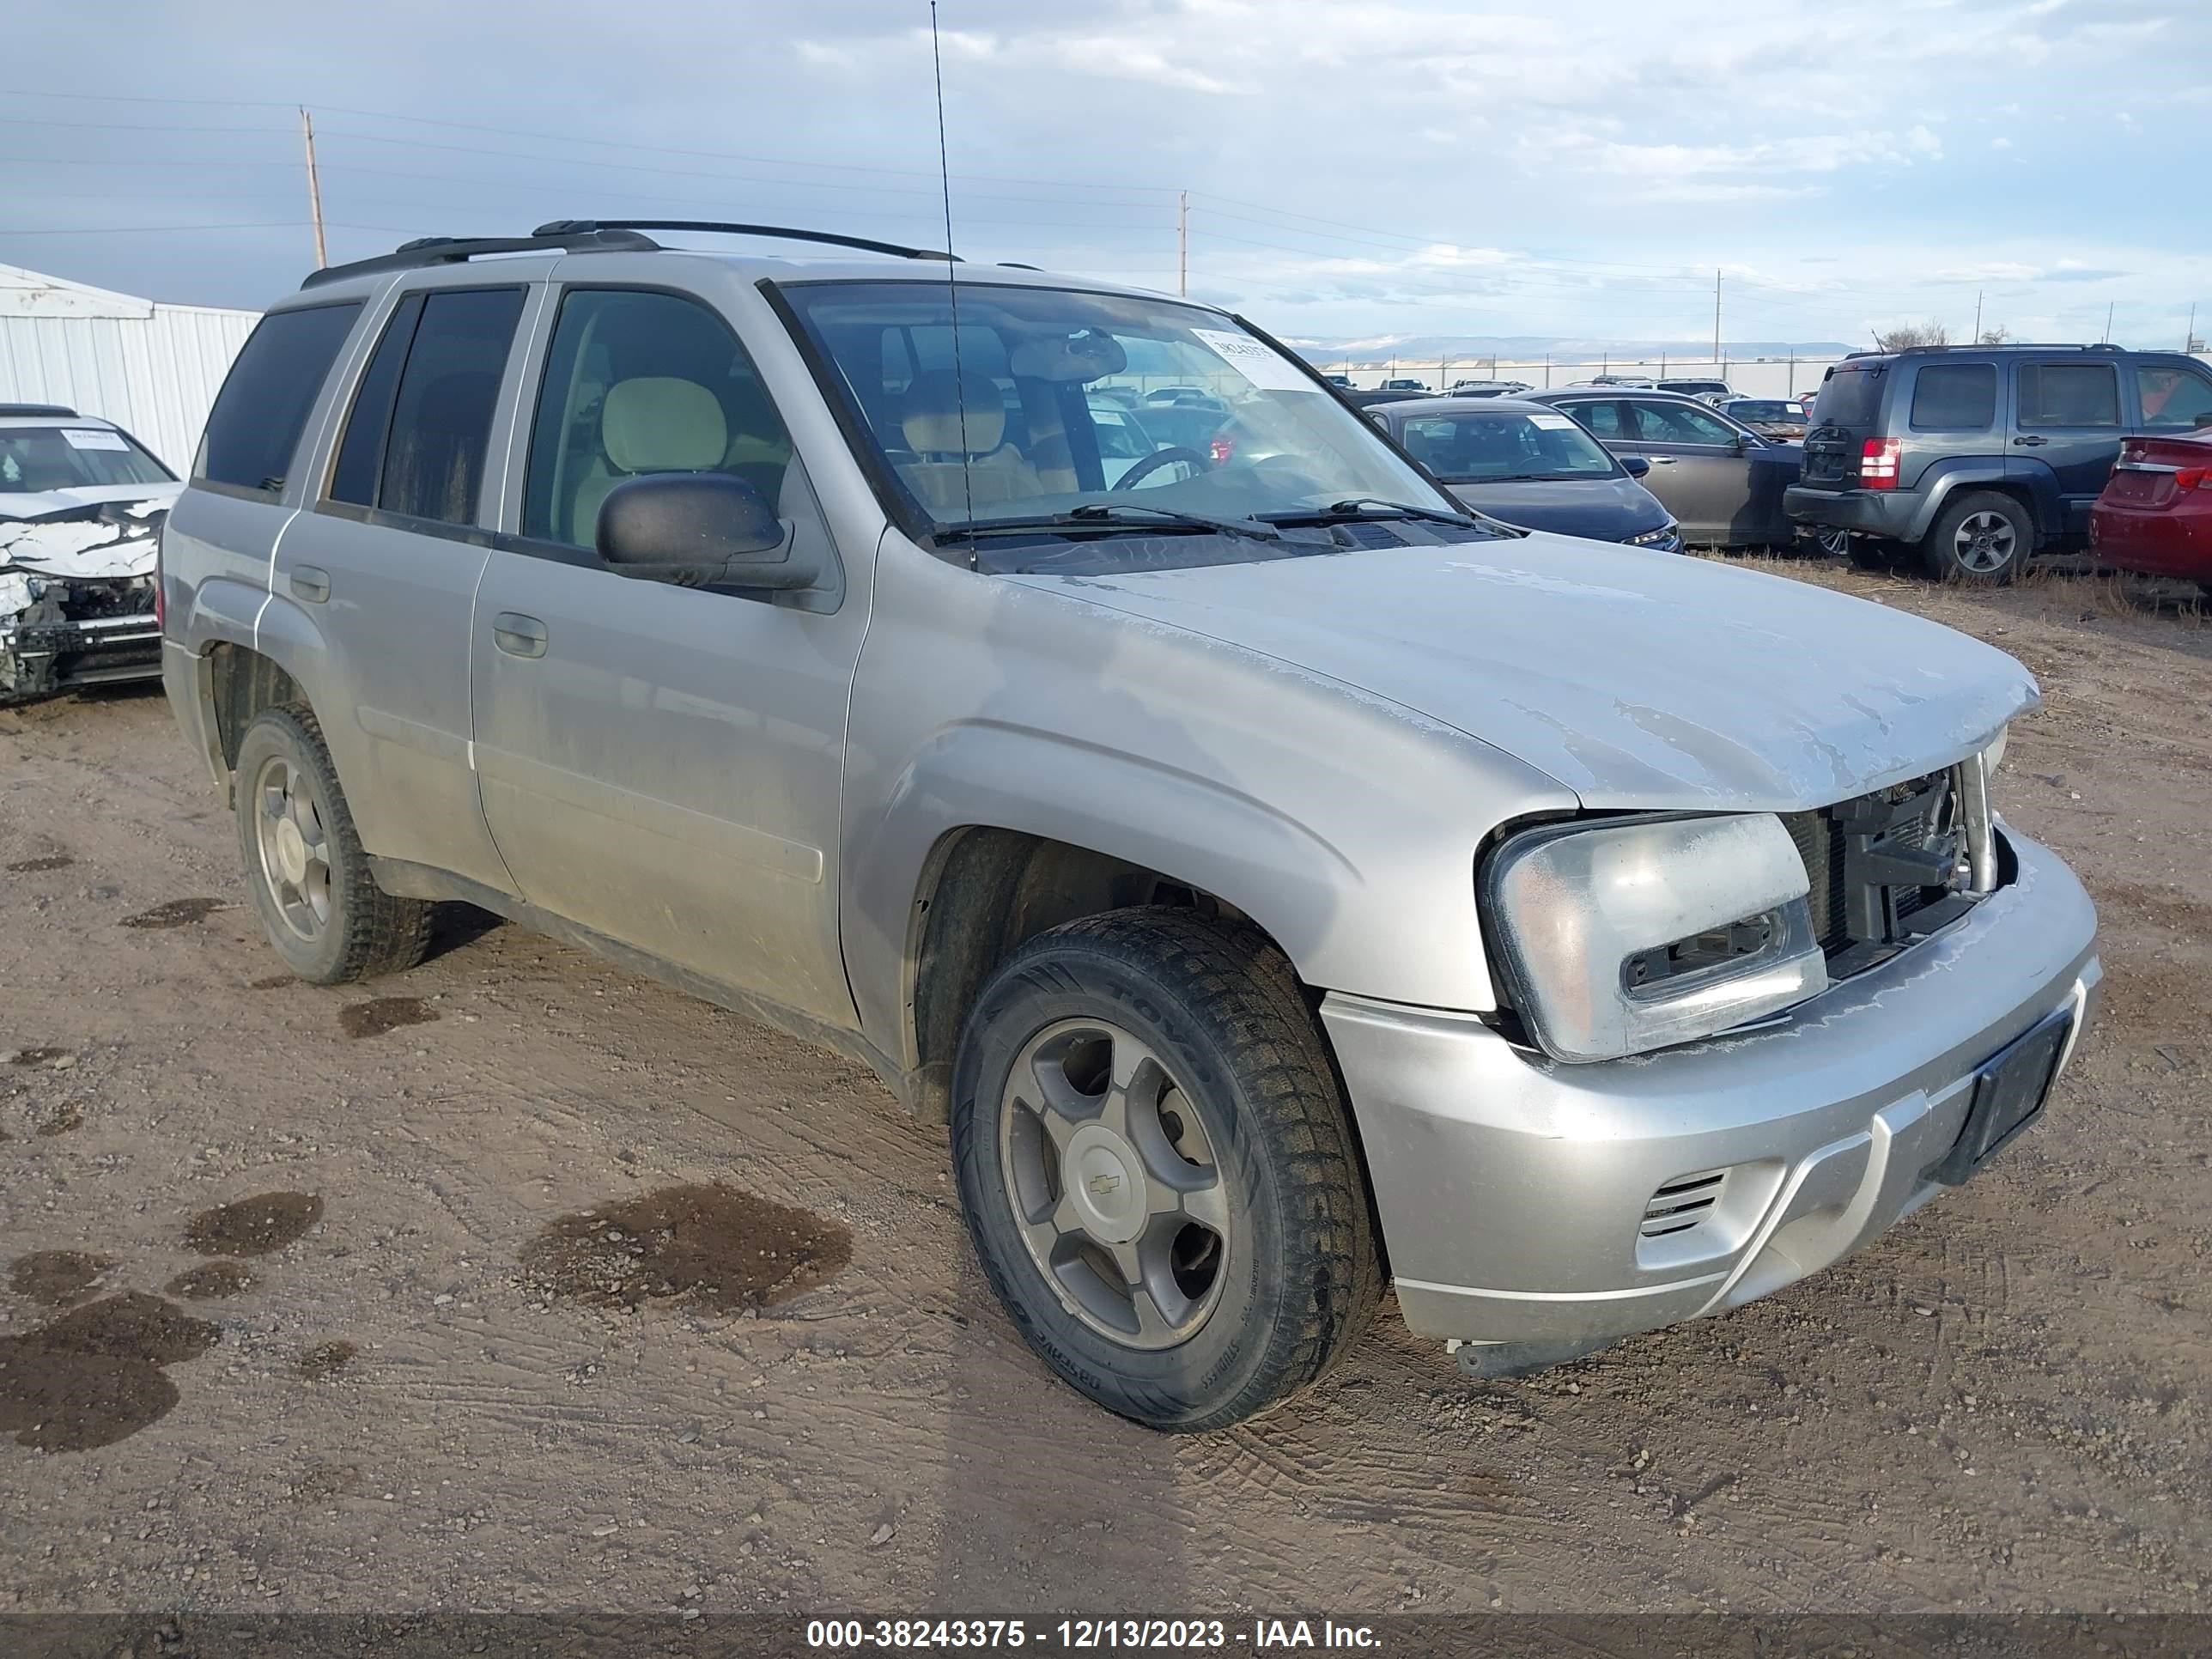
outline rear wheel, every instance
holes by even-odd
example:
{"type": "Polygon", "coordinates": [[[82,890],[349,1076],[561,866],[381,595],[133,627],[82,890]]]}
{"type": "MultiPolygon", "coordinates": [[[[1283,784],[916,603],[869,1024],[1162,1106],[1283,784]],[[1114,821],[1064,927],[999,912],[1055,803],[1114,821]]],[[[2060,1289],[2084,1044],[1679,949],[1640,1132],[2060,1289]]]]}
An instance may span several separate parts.
{"type": "Polygon", "coordinates": [[[433,905],[387,895],[376,886],[314,715],[303,703],[266,709],[249,725],[240,744],[235,779],[235,811],[246,879],[270,942],[295,973],[310,982],[337,985],[405,969],[419,963],[428,947],[433,905]]]}
{"type": "Polygon", "coordinates": [[[1144,908],[1073,921],[1025,945],[989,980],[969,1018],[956,1070],[951,1132],[963,1210],[987,1276],[1031,1348],[1065,1380],[1109,1410],[1159,1429],[1187,1431],[1219,1428],[1261,1413],[1316,1379],[1368,1324],[1382,1284],[1369,1202],[1340,1085],[1288,963],[1257,930],[1166,908],[1144,908]]]}
{"type": "Polygon", "coordinates": [[[2027,509],[2011,496],[1981,490],[1968,494],[1942,512],[1921,544],[1922,563],[1929,574],[1937,580],[1981,585],[1996,585],[2012,582],[2033,549],[2034,525],[2027,509]]]}

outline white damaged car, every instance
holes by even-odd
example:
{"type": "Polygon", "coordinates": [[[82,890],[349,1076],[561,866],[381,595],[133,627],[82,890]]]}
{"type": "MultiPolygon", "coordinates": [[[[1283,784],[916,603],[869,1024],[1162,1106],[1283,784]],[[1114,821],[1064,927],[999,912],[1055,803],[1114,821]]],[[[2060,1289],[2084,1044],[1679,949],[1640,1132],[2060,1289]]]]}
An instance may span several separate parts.
{"type": "Polygon", "coordinates": [[[182,487],[173,473],[126,432],[110,422],[55,405],[0,404],[0,705],[82,686],[160,678],[161,664],[155,582],[157,539],[161,523],[182,487]]]}

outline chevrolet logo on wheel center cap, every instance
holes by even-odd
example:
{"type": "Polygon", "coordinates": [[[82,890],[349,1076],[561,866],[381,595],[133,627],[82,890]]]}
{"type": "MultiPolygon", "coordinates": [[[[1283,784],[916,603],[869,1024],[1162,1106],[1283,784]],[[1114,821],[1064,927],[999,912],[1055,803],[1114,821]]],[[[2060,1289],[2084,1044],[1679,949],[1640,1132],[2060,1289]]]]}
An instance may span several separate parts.
{"type": "Polygon", "coordinates": [[[1121,1243],[1134,1238],[1146,1224],[1148,1195],[1140,1155],[1126,1139],[1095,1121],[1082,1127],[1070,1139],[1062,1158],[1062,1189],[1068,1194],[1086,1232],[1104,1243],[1121,1243]]]}

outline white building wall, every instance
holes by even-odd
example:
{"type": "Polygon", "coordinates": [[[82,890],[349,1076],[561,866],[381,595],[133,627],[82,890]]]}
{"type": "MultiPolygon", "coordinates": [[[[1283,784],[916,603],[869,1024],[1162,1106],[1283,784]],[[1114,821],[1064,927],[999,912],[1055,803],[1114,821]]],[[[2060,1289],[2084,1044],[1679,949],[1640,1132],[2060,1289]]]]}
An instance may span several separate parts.
{"type": "Polygon", "coordinates": [[[129,430],[180,476],[187,471],[210,408],[232,361],[259,316],[254,312],[164,304],[113,294],[11,267],[0,266],[0,402],[55,403],[112,421],[129,430]]]}

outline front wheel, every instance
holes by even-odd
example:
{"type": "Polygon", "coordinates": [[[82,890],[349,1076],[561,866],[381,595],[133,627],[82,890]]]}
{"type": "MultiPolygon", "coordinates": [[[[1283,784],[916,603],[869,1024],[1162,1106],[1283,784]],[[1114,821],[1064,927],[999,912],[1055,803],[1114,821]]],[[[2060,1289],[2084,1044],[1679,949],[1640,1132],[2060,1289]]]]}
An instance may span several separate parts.
{"type": "Polygon", "coordinates": [[[2009,495],[1978,490],[1950,505],[1939,516],[1921,544],[1922,562],[1928,574],[1936,580],[1979,585],[2000,585],[2012,582],[2032,552],[2034,541],[2034,525],[2026,507],[2009,495]]]}
{"type": "Polygon", "coordinates": [[[1169,908],[1139,908],[1077,921],[1030,940],[990,978],[967,1020],[955,1073],[951,1145],[967,1224],[993,1288],[1033,1350],[1066,1381],[1109,1410],[1158,1429],[1191,1431],[1224,1427],[1267,1409],[1318,1378],[1370,1321],[1382,1285],[1370,1209],[1341,1090],[1287,961],[1257,930],[1169,908]]]}

